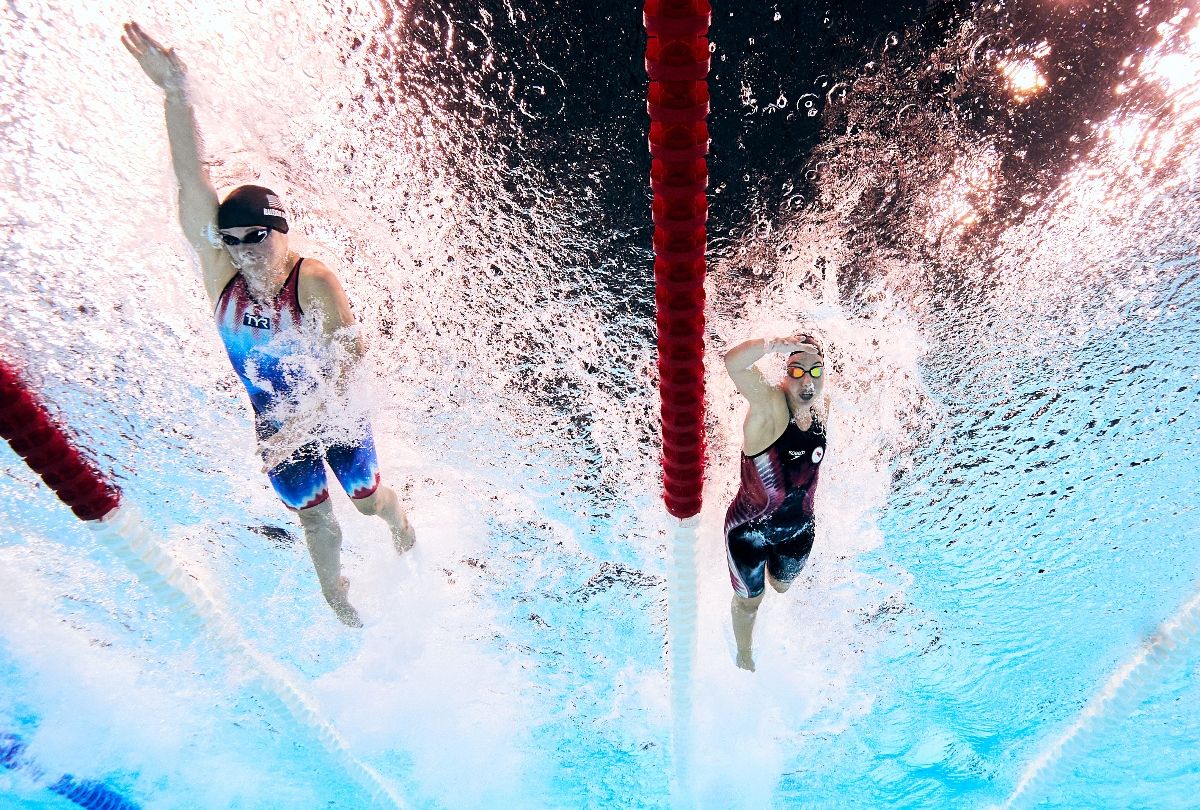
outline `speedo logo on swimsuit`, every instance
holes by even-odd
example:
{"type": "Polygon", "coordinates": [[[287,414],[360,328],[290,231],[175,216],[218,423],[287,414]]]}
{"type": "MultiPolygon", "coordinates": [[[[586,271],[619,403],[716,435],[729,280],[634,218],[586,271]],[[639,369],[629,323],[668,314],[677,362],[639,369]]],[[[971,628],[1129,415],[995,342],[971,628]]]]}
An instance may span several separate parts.
{"type": "MultiPolygon", "coordinates": [[[[811,463],[815,464],[819,464],[823,457],[824,453],[824,448],[818,447],[812,451],[811,463]]],[[[808,452],[800,449],[800,451],[790,450],[788,452],[790,456],[790,461],[796,461],[802,459],[808,452]]]]}
{"type": "Polygon", "coordinates": [[[271,329],[271,318],[267,316],[256,315],[251,313],[245,313],[243,320],[243,325],[258,329],[271,329]]]}

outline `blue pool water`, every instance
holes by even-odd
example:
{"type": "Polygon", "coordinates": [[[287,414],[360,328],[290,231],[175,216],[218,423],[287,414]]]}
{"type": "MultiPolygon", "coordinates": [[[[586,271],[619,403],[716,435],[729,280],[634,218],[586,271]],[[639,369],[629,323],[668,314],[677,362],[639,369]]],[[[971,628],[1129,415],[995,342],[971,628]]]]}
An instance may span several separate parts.
{"type": "MultiPolygon", "coordinates": [[[[122,486],[152,532],[260,651],[301,685],[350,750],[411,807],[1191,807],[1200,784],[1200,643],[1170,623],[1200,590],[1198,401],[1200,397],[1200,161],[1194,148],[1200,116],[1200,27],[1179,9],[1147,5],[1145,33],[1104,40],[1121,83],[1078,90],[1056,61],[1085,19],[1018,20],[968,2],[938,23],[933,3],[877,38],[830,12],[849,51],[820,75],[803,66],[807,10],[716,14],[709,346],[710,470],[694,552],[696,632],[688,717],[670,683],[671,522],[661,513],[639,21],[629,8],[575,11],[509,4],[282,2],[272,10],[108,1],[81,8],[11,2],[2,18],[3,270],[0,345],[122,486]],[[121,22],[134,17],[181,50],[197,88],[197,109],[219,187],[257,178],[292,200],[297,244],[339,270],[372,347],[358,384],[374,423],[384,472],[410,507],[420,542],[414,559],[397,559],[383,530],[335,495],[362,632],[346,631],[322,603],[298,527],[257,470],[245,398],[226,363],[187,247],[178,236],[159,97],[117,42],[121,22]],[[721,522],[734,485],[742,404],[721,370],[720,351],[746,337],[793,332],[804,320],[830,344],[831,447],[818,498],[818,546],[795,589],[763,602],[753,675],[734,668],[721,522]],[[587,39],[598,25],[614,31],[604,49],[587,39]],[[1155,664],[1122,674],[1149,649],[1155,664]]],[[[0,771],[0,807],[71,807],[47,787],[66,773],[150,808],[365,808],[373,799],[313,734],[257,689],[253,669],[185,629],[5,447],[0,453],[0,732],[20,735],[29,765],[0,771]]]]}

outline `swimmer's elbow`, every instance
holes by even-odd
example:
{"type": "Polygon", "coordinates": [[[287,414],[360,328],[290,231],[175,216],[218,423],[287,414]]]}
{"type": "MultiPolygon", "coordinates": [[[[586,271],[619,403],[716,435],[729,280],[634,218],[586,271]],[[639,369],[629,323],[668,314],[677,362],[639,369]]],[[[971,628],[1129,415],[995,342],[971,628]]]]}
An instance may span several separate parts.
{"type": "Polygon", "coordinates": [[[753,367],[755,363],[765,355],[767,346],[765,341],[751,339],[732,347],[724,353],[723,360],[728,371],[732,374],[747,371],[753,367]]]}
{"type": "Polygon", "coordinates": [[[730,349],[723,354],[723,361],[726,368],[729,373],[734,374],[745,371],[753,366],[753,362],[747,362],[745,350],[745,344],[741,344],[730,349]]]}

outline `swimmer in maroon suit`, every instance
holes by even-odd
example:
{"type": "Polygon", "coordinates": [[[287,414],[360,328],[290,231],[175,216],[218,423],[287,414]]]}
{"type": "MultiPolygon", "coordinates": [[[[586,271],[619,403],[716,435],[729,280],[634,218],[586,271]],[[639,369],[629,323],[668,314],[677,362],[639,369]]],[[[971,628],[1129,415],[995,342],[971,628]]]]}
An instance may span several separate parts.
{"type": "Polygon", "coordinates": [[[825,454],[825,417],[828,412],[828,399],[823,396],[823,351],[812,337],[804,334],[780,340],[751,340],[730,349],[723,357],[730,377],[749,404],[743,432],[740,490],[726,513],[725,534],[729,571],[735,592],[731,608],[738,666],[753,672],[752,636],[755,619],[768,581],[777,592],[784,593],[804,567],[813,544],[815,529],[813,504],[820,466],[825,454]],[[786,375],[781,383],[771,386],[754,364],[765,356],[778,353],[787,354],[786,375]]]}
{"type": "Polygon", "coordinates": [[[380,483],[370,427],[362,426],[356,439],[327,444],[315,434],[330,426],[320,418],[301,417],[294,408],[299,392],[313,382],[313,374],[293,373],[290,369],[315,367],[335,391],[347,380],[348,365],[361,358],[364,347],[344,292],[335,274],[319,260],[301,257],[289,248],[287,219],[282,201],[267,188],[241,185],[220,202],[201,156],[200,139],[188,93],[185,68],[173,50],[162,47],[135,23],[127,23],[121,40],[153,82],[165,91],[165,113],[172,163],[179,185],[179,219],[185,235],[200,260],[205,287],[216,310],[217,327],[233,366],[250,396],[264,469],[282,500],[299,517],[323,595],[340,620],[349,626],[362,626],[357,612],[347,599],[348,581],[341,573],[342,534],[328,498],[324,462],[328,463],[360,514],[379,516],[388,524],[396,550],[402,554],[414,545],[414,532],[392,489],[380,483]],[[350,362],[321,360],[341,356],[350,362]]]}

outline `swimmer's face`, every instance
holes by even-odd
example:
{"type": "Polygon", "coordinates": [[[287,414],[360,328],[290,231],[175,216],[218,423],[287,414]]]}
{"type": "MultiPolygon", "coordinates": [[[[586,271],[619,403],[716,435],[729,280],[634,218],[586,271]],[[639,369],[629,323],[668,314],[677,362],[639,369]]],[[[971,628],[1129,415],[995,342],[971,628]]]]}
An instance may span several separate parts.
{"type": "Polygon", "coordinates": [[[280,263],[287,256],[288,246],[286,235],[273,229],[260,226],[227,227],[219,232],[224,246],[229,253],[233,264],[238,270],[251,273],[266,272],[280,263]]]}
{"type": "Polygon", "coordinates": [[[824,372],[824,359],[813,349],[813,351],[804,351],[791,355],[787,362],[787,372],[783,384],[783,388],[802,402],[811,402],[820,398],[823,392],[824,372]]]}

